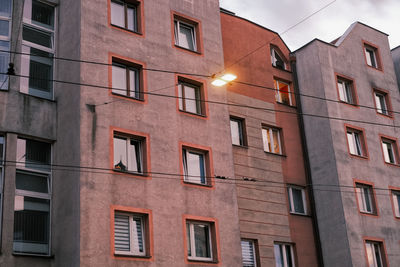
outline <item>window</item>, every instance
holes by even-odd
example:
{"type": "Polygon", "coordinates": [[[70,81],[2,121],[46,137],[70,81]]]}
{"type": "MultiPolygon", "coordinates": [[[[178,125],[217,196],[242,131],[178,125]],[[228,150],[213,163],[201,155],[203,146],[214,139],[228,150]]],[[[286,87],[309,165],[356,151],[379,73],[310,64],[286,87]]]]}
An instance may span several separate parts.
{"type": "MultiPolygon", "coordinates": [[[[3,193],[3,183],[4,185],[3,178],[3,172],[5,156],[5,138],[2,136],[0,136],[0,229],[3,229],[1,228],[2,224],[2,213],[3,193]]],[[[0,232],[0,239],[1,237],[1,230],[0,232]]]]}
{"type": "Polygon", "coordinates": [[[184,148],[182,152],[183,158],[184,181],[194,183],[206,185],[207,184],[206,169],[206,156],[204,152],[195,150],[191,150],[190,148],[184,148]]]}
{"type": "Polygon", "coordinates": [[[114,217],[114,244],[115,254],[126,255],[146,256],[146,237],[145,232],[147,231],[145,227],[146,222],[147,218],[144,214],[126,213],[120,212],[115,212],[114,217]]]}
{"type": "Polygon", "coordinates": [[[119,171],[126,172],[130,172],[138,174],[144,174],[145,165],[144,156],[146,148],[145,141],[145,137],[133,136],[126,136],[118,134],[114,134],[113,143],[113,149],[114,157],[113,166],[114,170],[119,171]]]}
{"type": "Polygon", "coordinates": [[[276,265],[276,267],[295,267],[294,256],[293,247],[291,244],[279,243],[275,243],[274,246],[274,250],[276,265]]]}
{"type": "MultiPolygon", "coordinates": [[[[0,51],[0,67],[0,73],[7,73],[9,61],[10,61],[10,55],[7,51],[11,50],[10,49],[11,22],[12,6],[12,0],[0,0],[0,51]]],[[[8,90],[8,76],[5,74],[0,74],[0,90],[8,90]]]]}
{"type": "Polygon", "coordinates": [[[373,189],[372,185],[360,183],[355,183],[355,189],[357,198],[357,202],[359,207],[359,211],[363,213],[367,213],[377,215],[377,210],[374,195],[373,189]]]}
{"type": "Polygon", "coordinates": [[[340,102],[341,101],[345,103],[353,105],[357,105],[357,101],[354,87],[353,82],[352,80],[343,78],[341,77],[337,77],[337,84],[340,102]]]}
{"type": "Polygon", "coordinates": [[[349,151],[351,155],[353,155],[363,157],[367,157],[367,152],[364,135],[363,130],[356,129],[348,127],[346,127],[346,132],[348,144],[349,151]]]}
{"type": "Polygon", "coordinates": [[[282,81],[276,80],[274,80],[274,84],[276,92],[276,101],[288,105],[292,105],[292,102],[290,86],[288,83],[282,81]]]}
{"type": "Polygon", "coordinates": [[[278,154],[283,154],[281,143],[281,136],[280,129],[268,127],[266,127],[262,129],[262,134],[264,151],[267,152],[278,154]]]}
{"type": "Polygon", "coordinates": [[[382,242],[366,240],[365,243],[367,256],[368,262],[368,267],[385,267],[387,266],[385,257],[383,257],[385,254],[383,248],[383,244],[382,242]]]}
{"type": "Polygon", "coordinates": [[[22,92],[49,99],[53,98],[53,58],[55,50],[54,51],[55,17],[55,8],[42,2],[34,0],[27,0],[24,7],[24,13],[22,35],[23,39],[22,46],[22,52],[29,55],[22,55],[21,70],[22,75],[30,76],[27,78],[21,78],[21,90],[22,92]]]}
{"type": "Polygon", "coordinates": [[[191,81],[189,81],[186,79],[178,78],[178,84],[179,110],[199,115],[205,115],[204,101],[201,101],[204,99],[202,87],[202,84],[191,81]]]}
{"type": "Polygon", "coordinates": [[[374,97],[376,109],[378,113],[388,116],[391,116],[390,105],[389,98],[387,93],[379,90],[374,90],[374,97]]]}
{"type": "Polygon", "coordinates": [[[202,49],[201,40],[201,23],[198,21],[181,14],[175,13],[177,12],[172,12],[173,22],[173,43],[175,47],[181,48],[198,53],[201,53],[202,49]]]}
{"type": "Polygon", "coordinates": [[[286,68],[286,64],[284,60],[283,61],[283,56],[281,56],[279,52],[274,48],[271,48],[271,61],[273,66],[283,70],[287,69],[286,68]]]}
{"type": "Polygon", "coordinates": [[[400,218],[400,191],[398,190],[391,190],[392,202],[393,204],[394,214],[396,218],[400,218]]]}
{"type": "Polygon", "coordinates": [[[386,163],[395,164],[399,164],[399,157],[397,148],[397,144],[396,140],[381,137],[381,141],[384,159],[384,160],[386,163]]]}
{"type": "Polygon", "coordinates": [[[374,68],[379,69],[381,68],[380,58],[379,57],[378,48],[375,47],[371,45],[364,43],[364,51],[367,65],[374,68]]]}
{"type": "Polygon", "coordinates": [[[306,201],[305,192],[304,188],[303,188],[296,186],[288,186],[287,191],[288,189],[288,195],[290,210],[291,213],[298,214],[307,214],[306,201]]]}
{"type": "Polygon", "coordinates": [[[139,34],[140,28],[140,2],[137,1],[111,0],[111,25],[119,27],[139,34]]]}
{"type": "Polygon", "coordinates": [[[14,209],[14,227],[13,250],[16,253],[38,254],[43,255],[49,255],[50,251],[50,239],[51,181],[51,170],[49,165],[51,162],[51,144],[28,139],[17,138],[17,162],[16,179],[15,183],[16,185],[14,209]]]}
{"type": "Polygon", "coordinates": [[[256,249],[255,240],[242,239],[241,241],[242,255],[242,263],[243,267],[257,267],[257,260],[256,249]]]}
{"type": "Polygon", "coordinates": [[[244,146],[246,145],[245,139],[244,128],[244,120],[242,119],[231,117],[230,120],[231,133],[232,143],[233,145],[244,146]]]}
{"type": "Polygon", "coordinates": [[[132,98],[139,100],[143,100],[143,95],[142,91],[143,91],[141,83],[142,83],[142,76],[141,78],[142,67],[139,65],[133,63],[129,65],[119,63],[113,60],[112,65],[112,93],[114,94],[126,96],[132,98]]]}
{"type": "Polygon", "coordinates": [[[213,246],[212,225],[210,222],[190,221],[186,221],[186,231],[187,251],[187,255],[189,260],[203,261],[212,261],[214,257],[213,252],[213,246]]]}

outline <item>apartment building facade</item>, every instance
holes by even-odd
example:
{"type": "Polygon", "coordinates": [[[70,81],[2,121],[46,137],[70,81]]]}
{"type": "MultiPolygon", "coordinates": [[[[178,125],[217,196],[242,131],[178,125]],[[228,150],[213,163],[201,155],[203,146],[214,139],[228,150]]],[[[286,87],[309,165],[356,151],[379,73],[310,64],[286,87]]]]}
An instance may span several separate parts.
{"type": "Polygon", "coordinates": [[[1,201],[2,205],[0,266],[241,266],[241,247],[235,182],[229,179],[219,180],[214,176],[234,177],[228,106],[208,104],[207,100],[227,102],[226,89],[211,87],[209,75],[224,69],[219,8],[219,1],[155,0],[138,1],[90,0],[74,1],[0,0],[1,37],[0,67],[2,73],[7,72],[9,62],[14,64],[15,75],[2,75],[0,97],[1,201]]]}
{"type": "Polygon", "coordinates": [[[400,248],[399,207],[399,147],[398,143],[399,131],[399,116],[397,111],[400,106],[400,97],[387,35],[362,23],[356,22],[340,37],[330,44],[316,39],[295,51],[297,76],[301,102],[301,110],[309,158],[314,195],[324,266],[396,266],[400,261],[398,252],[400,248]]]}
{"type": "Polygon", "coordinates": [[[237,194],[240,225],[240,233],[242,248],[243,266],[318,266],[316,229],[313,220],[313,211],[304,160],[302,144],[292,77],[292,71],[289,56],[289,49],[277,33],[238,16],[231,12],[221,9],[221,20],[225,65],[228,72],[237,74],[239,79],[227,87],[230,119],[233,148],[233,155],[237,194]],[[248,55],[249,51],[256,51],[256,52],[248,55]]]}

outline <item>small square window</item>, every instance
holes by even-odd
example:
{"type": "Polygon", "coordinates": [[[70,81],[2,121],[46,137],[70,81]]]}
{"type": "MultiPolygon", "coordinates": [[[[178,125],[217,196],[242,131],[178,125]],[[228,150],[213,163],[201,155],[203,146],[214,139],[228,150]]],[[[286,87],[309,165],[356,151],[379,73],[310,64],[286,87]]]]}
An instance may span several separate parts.
{"type": "Polygon", "coordinates": [[[355,187],[357,199],[359,210],[362,213],[366,213],[370,214],[377,215],[376,201],[375,200],[374,193],[372,185],[360,183],[356,182],[358,183],[355,183],[355,187]]]}
{"type": "Polygon", "coordinates": [[[143,100],[144,98],[142,80],[142,66],[135,64],[129,64],[121,63],[117,60],[113,59],[112,66],[112,93],[118,95],[124,96],[138,100],[143,100]]]}
{"type": "Polygon", "coordinates": [[[337,84],[340,102],[341,101],[345,103],[353,105],[357,105],[357,100],[353,82],[352,80],[337,76],[337,84]]]}
{"type": "Polygon", "coordinates": [[[267,152],[278,154],[283,154],[281,140],[281,133],[280,129],[276,128],[268,127],[264,127],[262,130],[262,134],[264,151],[267,152]]]}
{"type": "Polygon", "coordinates": [[[232,143],[233,145],[244,146],[246,145],[245,134],[244,120],[235,117],[231,117],[230,120],[231,133],[232,143]]]}
{"type": "Polygon", "coordinates": [[[274,79],[274,84],[276,92],[276,101],[287,105],[292,105],[292,98],[291,94],[292,94],[290,87],[291,86],[287,83],[279,80],[274,79]]]}
{"type": "Polygon", "coordinates": [[[178,78],[178,92],[179,110],[194,114],[201,115],[205,115],[205,111],[204,98],[203,88],[202,84],[186,79],[178,78]]]}
{"type": "Polygon", "coordinates": [[[388,116],[391,116],[390,103],[388,93],[378,90],[374,90],[374,97],[376,109],[376,111],[380,114],[388,116]]]}
{"type": "Polygon", "coordinates": [[[382,242],[367,240],[365,240],[366,251],[367,255],[368,263],[368,267],[387,267],[385,253],[382,242]]]}
{"type": "Polygon", "coordinates": [[[276,267],[293,267],[295,266],[295,262],[293,245],[285,243],[275,243],[274,246],[274,250],[276,265],[276,267]]]}
{"type": "Polygon", "coordinates": [[[241,240],[242,258],[242,266],[245,267],[257,267],[257,259],[258,257],[256,249],[256,242],[255,240],[243,239],[241,240]]]}
{"type": "Polygon", "coordinates": [[[50,171],[51,157],[51,144],[30,139],[18,138],[17,141],[17,150],[16,157],[17,167],[20,168],[31,169],[45,171],[50,171]]]}
{"type": "Polygon", "coordinates": [[[383,153],[384,160],[386,163],[395,164],[399,164],[399,157],[396,140],[391,139],[387,138],[381,137],[381,141],[383,153]]]}
{"type": "Polygon", "coordinates": [[[391,194],[393,206],[394,214],[396,218],[400,218],[400,190],[391,190],[391,194]]]}
{"type": "Polygon", "coordinates": [[[115,171],[129,172],[137,174],[145,174],[146,164],[144,157],[146,148],[145,142],[145,138],[140,136],[128,136],[120,134],[114,134],[113,143],[113,149],[114,156],[113,167],[115,171]]]}
{"type": "Polygon", "coordinates": [[[215,225],[214,221],[199,221],[185,220],[186,224],[186,234],[187,250],[187,254],[188,260],[195,261],[205,261],[212,262],[217,260],[216,246],[215,225]]]}
{"type": "Polygon", "coordinates": [[[114,216],[114,253],[120,255],[142,256],[146,256],[148,252],[147,246],[148,234],[148,214],[132,213],[115,211],[114,216]]]}
{"type": "Polygon", "coordinates": [[[356,129],[348,127],[346,127],[346,133],[349,151],[351,155],[353,155],[363,157],[367,157],[367,149],[366,147],[364,134],[363,130],[356,129]]]}
{"type": "Polygon", "coordinates": [[[137,33],[141,32],[140,31],[140,2],[137,1],[111,0],[111,25],[130,31],[137,33]]]}
{"type": "Polygon", "coordinates": [[[284,57],[280,55],[280,53],[275,48],[271,48],[271,61],[273,66],[279,69],[286,70],[286,64],[284,60],[284,57]]]}
{"type": "Polygon", "coordinates": [[[304,188],[296,186],[288,186],[287,191],[288,189],[288,195],[290,210],[291,213],[298,214],[303,214],[303,215],[307,214],[306,197],[304,188]]]}
{"type": "Polygon", "coordinates": [[[381,64],[379,56],[378,48],[368,44],[364,43],[364,51],[366,60],[366,64],[371,67],[378,69],[381,69],[381,64]]]}

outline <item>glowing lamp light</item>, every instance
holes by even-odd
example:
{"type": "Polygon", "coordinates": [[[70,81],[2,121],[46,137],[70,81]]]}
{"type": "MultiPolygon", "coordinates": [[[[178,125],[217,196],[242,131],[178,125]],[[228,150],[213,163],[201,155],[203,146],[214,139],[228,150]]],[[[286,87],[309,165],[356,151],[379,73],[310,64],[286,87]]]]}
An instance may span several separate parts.
{"type": "Polygon", "coordinates": [[[237,77],[236,75],[227,73],[220,77],[213,80],[211,84],[219,87],[224,85],[236,79],[237,77]]]}

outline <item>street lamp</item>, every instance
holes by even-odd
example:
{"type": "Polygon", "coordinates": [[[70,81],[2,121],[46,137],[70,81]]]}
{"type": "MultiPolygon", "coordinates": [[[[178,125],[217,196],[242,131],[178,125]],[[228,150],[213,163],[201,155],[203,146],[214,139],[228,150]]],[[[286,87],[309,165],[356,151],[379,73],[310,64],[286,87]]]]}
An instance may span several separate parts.
{"type": "Polygon", "coordinates": [[[219,87],[224,85],[236,79],[237,77],[236,75],[228,73],[225,74],[217,78],[216,78],[214,74],[212,77],[214,79],[211,84],[219,87]]]}

